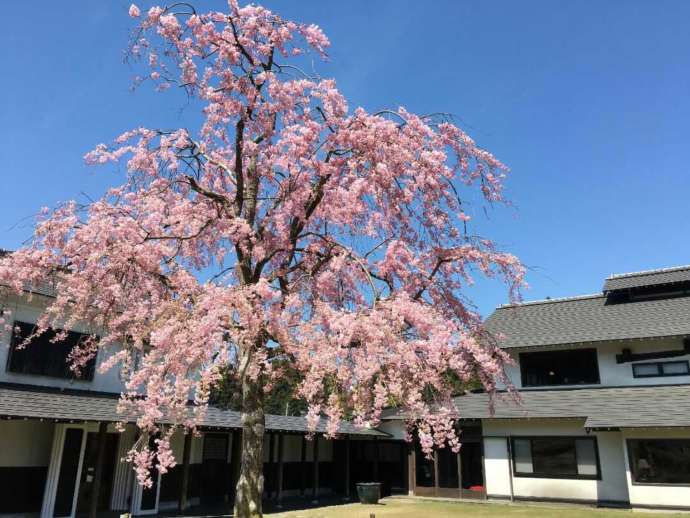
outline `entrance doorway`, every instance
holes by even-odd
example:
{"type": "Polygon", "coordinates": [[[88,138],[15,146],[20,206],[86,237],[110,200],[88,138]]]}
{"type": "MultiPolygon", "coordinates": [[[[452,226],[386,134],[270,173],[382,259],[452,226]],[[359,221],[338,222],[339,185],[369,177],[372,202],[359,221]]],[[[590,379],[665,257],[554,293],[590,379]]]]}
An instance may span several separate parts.
{"type": "Polygon", "coordinates": [[[226,433],[205,433],[203,439],[203,448],[201,474],[201,503],[204,505],[210,505],[223,503],[230,491],[231,485],[230,475],[231,471],[228,461],[228,443],[229,435],[226,433]]]}
{"type": "Polygon", "coordinates": [[[419,442],[415,442],[414,461],[410,466],[412,477],[414,481],[414,494],[418,496],[434,496],[450,498],[477,499],[484,499],[486,495],[484,480],[483,459],[483,449],[481,433],[481,424],[461,427],[460,439],[462,444],[459,453],[454,453],[449,447],[436,449],[430,459],[422,451],[419,442]]]}
{"type": "Polygon", "coordinates": [[[461,467],[460,471],[461,475],[461,498],[466,498],[483,499],[486,495],[483,468],[483,452],[482,443],[478,441],[474,442],[468,441],[462,444],[460,457],[461,461],[461,467]]]}
{"type": "MultiPolygon", "coordinates": [[[[77,513],[88,513],[93,492],[99,445],[98,440],[98,433],[90,432],[87,435],[77,499],[77,513]]],[[[107,433],[105,437],[105,450],[97,510],[102,511],[108,510],[112,491],[113,479],[116,464],[119,434],[115,433],[107,433]]]]}
{"type": "MultiPolygon", "coordinates": [[[[153,515],[158,513],[158,509],[161,481],[161,473],[154,468],[150,474],[152,481],[151,487],[144,487],[137,483],[134,484],[131,509],[133,515],[153,515]]],[[[155,441],[158,437],[153,435],[149,437],[148,446],[151,451],[156,451],[157,445],[155,441]]]]}

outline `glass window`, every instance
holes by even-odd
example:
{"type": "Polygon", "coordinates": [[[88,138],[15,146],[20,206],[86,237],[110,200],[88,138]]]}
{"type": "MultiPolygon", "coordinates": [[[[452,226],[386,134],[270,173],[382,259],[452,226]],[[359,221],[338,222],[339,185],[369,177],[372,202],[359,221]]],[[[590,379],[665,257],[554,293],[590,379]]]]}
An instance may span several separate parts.
{"type": "Polygon", "coordinates": [[[577,466],[575,442],[569,438],[547,438],[545,439],[533,439],[532,444],[532,460],[535,473],[549,475],[577,475],[577,466]]]}
{"type": "Polygon", "coordinates": [[[572,350],[548,351],[528,353],[521,353],[519,357],[523,387],[537,386],[564,385],[599,384],[599,377],[597,355],[596,349],[574,349],[572,350]]]}
{"type": "Polygon", "coordinates": [[[629,439],[627,442],[631,473],[633,482],[639,483],[678,484],[690,484],[690,439],[629,439]]]}
{"type": "Polygon", "coordinates": [[[583,438],[565,437],[533,437],[531,438],[516,438],[512,441],[514,470],[517,476],[526,476],[560,478],[596,478],[599,474],[595,439],[590,437],[583,438]]]}
{"type": "Polygon", "coordinates": [[[688,361],[669,361],[667,362],[638,363],[632,365],[634,377],[651,377],[674,376],[690,375],[690,366],[688,361]]]}
{"type": "Polygon", "coordinates": [[[534,471],[532,462],[531,445],[531,441],[528,439],[515,439],[513,443],[513,451],[515,467],[515,471],[518,473],[533,473],[534,471]]]}
{"type": "Polygon", "coordinates": [[[634,377],[655,377],[660,375],[659,368],[658,364],[654,363],[646,363],[644,364],[633,364],[633,371],[634,377]]]}
{"type": "Polygon", "coordinates": [[[202,458],[204,461],[211,460],[227,461],[228,438],[228,434],[205,433],[203,439],[203,451],[202,458]]]}
{"type": "Polygon", "coordinates": [[[579,475],[597,476],[597,461],[595,444],[593,440],[589,439],[579,439],[575,441],[576,445],[577,469],[579,475]]]}
{"type": "MultiPolygon", "coordinates": [[[[49,330],[34,338],[28,344],[23,345],[24,340],[34,332],[35,324],[16,321],[14,325],[15,330],[12,336],[11,349],[7,364],[7,371],[15,373],[39,375],[69,379],[78,377],[70,368],[69,355],[73,348],[81,343],[88,335],[72,332],[68,332],[65,340],[53,341],[60,330],[49,330]]],[[[81,370],[81,375],[77,379],[86,380],[93,380],[95,365],[95,358],[93,358],[81,370]]]]}
{"type": "Polygon", "coordinates": [[[677,361],[673,362],[666,362],[661,364],[662,374],[667,376],[674,375],[686,375],[690,373],[690,369],[687,361],[677,361]]]}
{"type": "Polygon", "coordinates": [[[437,449],[439,487],[446,488],[459,488],[458,474],[457,455],[449,447],[437,449]]]}

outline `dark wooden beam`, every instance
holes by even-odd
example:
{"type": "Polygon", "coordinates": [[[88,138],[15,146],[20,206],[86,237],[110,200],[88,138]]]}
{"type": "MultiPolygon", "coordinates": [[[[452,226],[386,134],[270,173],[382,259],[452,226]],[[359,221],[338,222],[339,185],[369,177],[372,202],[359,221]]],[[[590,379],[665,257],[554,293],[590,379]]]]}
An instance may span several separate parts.
{"type": "Polygon", "coordinates": [[[407,445],[408,451],[408,491],[411,495],[415,495],[416,481],[416,453],[414,443],[410,443],[407,445]]]}
{"type": "Polygon", "coordinates": [[[277,471],[278,469],[277,478],[277,495],[278,507],[282,506],[283,491],[284,465],[284,434],[280,433],[278,435],[278,456],[277,471]]]}
{"type": "Polygon", "coordinates": [[[107,433],[107,423],[102,421],[99,425],[97,441],[98,439],[98,446],[96,464],[94,475],[91,498],[89,508],[89,518],[96,518],[98,510],[99,496],[103,471],[107,433]]]}
{"type": "Polygon", "coordinates": [[[690,340],[685,339],[683,343],[683,348],[681,349],[670,350],[645,353],[632,353],[631,349],[627,348],[622,350],[621,354],[616,355],[616,362],[619,364],[654,359],[673,358],[690,354],[690,340]]]}
{"type": "Polygon", "coordinates": [[[400,487],[409,491],[409,488],[407,484],[407,472],[408,468],[407,461],[407,453],[404,442],[403,444],[399,444],[399,453],[400,479],[400,487]]]}
{"type": "Polygon", "coordinates": [[[439,476],[438,455],[438,451],[439,450],[435,449],[433,458],[434,478],[434,495],[438,497],[439,491],[439,476]]]}
{"type": "Polygon", "coordinates": [[[180,514],[184,514],[188,506],[188,499],[187,499],[189,484],[190,462],[191,447],[193,434],[191,430],[187,430],[185,434],[182,459],[182,474],[178,505],[178,511],[180,514]]]}
{"type": "Polygon", "coordinates": [[[239,477],[241,463],[242,447],[242,431],[238,429],[232,431],[232,447],[231,458],[232,494],[235,495],[236,491],[236,487],[239,477]]]}
{"type": "Polygon", "coordinates": [[[304,497],[305,493],[306,483],[305,484],[306,464],[306,448],[307,450],[306,438],[304,435],[301,442],[300,463],[300,496],[304,497]]]}
{"type": "Polygon", "coordinates": [[[318,503],[319,481],[319,437],[315,435],[313,442],[313,486],[312,491],[313,503],[318,503]]]}
{"type": "Polygon", "coordinates": [[[351,487],[350,478],[350,438],[348,435],[345,439],[345,468],[344,481],[344,496],[345,500],[350,500],[350,485],[351,487]]]}
{"type": "Polygon", "coordinates": [[[274,452],[275,444],[275,436],[272,432],[268,434],[269,444],[269,457],[268,461],[267,472],[269,475],[267,487],[267,495],[270,500],[274,492],[275,486],[275,450],[274,452]]]}
{"type": "Polygon", "coordinates": [[[461,451],[460,449],[456,455],[457,464],[458,480],[459,497],[462,498],[462,464],[462,460],[461,451]]]}
{"type": "Polygon", "coordinates": [[[378,439],[374,436],[374,447],[373,470],[373,482],[379,482],[379,444],[378,439]]]}

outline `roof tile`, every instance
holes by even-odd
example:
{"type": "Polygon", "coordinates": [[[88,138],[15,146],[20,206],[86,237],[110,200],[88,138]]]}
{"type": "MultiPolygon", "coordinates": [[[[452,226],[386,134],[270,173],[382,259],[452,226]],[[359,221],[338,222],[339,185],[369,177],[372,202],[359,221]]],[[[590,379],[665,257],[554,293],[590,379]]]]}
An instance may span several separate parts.
{"type": "Polygon", "coordinates": [[[521,391],[519,404],[509,394],[501,393],[494,401],[494,412],[491,413],[489,394],[468,394],[454,399],[461,418],[472,419],[501,418],[585,418],[584,427],[592,428],[690,427],[690,385],[668,385],[666,386],[642,386],[578,389],[521,391]]]}
{"type": "MultiPolygon", "coordinates": [[[[37,419],[53,419],[63,421],[105,421],[109,422],[126,421],[134,421],[133,417],[125,416],[117,412],[118,397],[98,393],[90,394],[86,392],[76,393],[66,393],[42,389],[36,390],[28,388],[0,388],[0,416],[16,418],[37,419]]],[[[204,420],[199,426],[232,429],[242,428],[240,412],[209,407],[204,420]]],[[[309,432],[306,418],[297,416],[266,415],[266,430],[305,433],[309,432]]],[[[389,435],[377,430],[355,427],[351,422],[342,421],[338,433],[350,435],[385,436],[389,435]]],[[[317,432],[326,432],[326,422],[323,418],[317,427],[317,432]]]]}
{"type": "Polygon", "coordinates": [[[690,335],[690,297],[629,302],[616,304],[607,304],[604,295],[501,306],[486,320],[486,327],[491,333],[504,335],[499,345],[504,348],[528,347],[537,346],[571,344],[623,339],[650,338],[690,335]]]}

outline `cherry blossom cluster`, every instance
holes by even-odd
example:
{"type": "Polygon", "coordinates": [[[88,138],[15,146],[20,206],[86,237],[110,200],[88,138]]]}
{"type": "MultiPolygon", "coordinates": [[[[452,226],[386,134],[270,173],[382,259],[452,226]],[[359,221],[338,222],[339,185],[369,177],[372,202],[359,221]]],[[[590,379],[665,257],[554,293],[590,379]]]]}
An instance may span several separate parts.
{"type": "Polygon", "coordinates": [[[0,260],[0,283],[18,292],[50,281],[56,293],[38,322],[38,332],[53,327],[86,326],[98,337],[72,352],[75,368],[92,358],[98,348],[110,351],[100,369],[119,368],[126,383],[120,411],[135,417],[144,437],[130,454],[141,483],[150,484],[149,471],[154,467],[164,472],[175,464],[169,441],[176,426],[192,428],[203,418],[211,390],[226,367],[269,390],[280,373],[275,359],[289,360],[303,377],[297,393],[309,403],[308,421],[313,428],[322,416],[328,417],[328,436],[337,435],[339,420],[346,418],[361,426],[377,426],[383,408],[398,407],[407,413],[427,454],[437,444],[458,448],[449,371],[466,383],[476,379],[490,392],[506,381],[503,369],[508,358],[482,328],[480,319],[462,293],[477,275],[501,278],[516,298],[525,272],[518,259],[463,231],[469,219],[462,200],[476,190],[487,202],[501,202],[506,167],[445,117],[414,115],[403,108],[371,113],[362,108],[350,109],[334,80],[311,77],[299,68],[300,55],[311,51],[323,57],[330,42],[317,26],[290,22],[259,6],[241,6],[231,0],[227,12],[198,13],[185,3],[143,11],[133,4],[128,13],[139,23],[129,50],[159,89],[175,86],[200,103],[202,120],[199,126],[165,130],[135,128],[85,155],[90,164],[124,164],[126,179],[88,207],[69,202],[40,217],[31,244],[0,260]],[[147,438],[156,436],[154,449],[147,438]]]}

